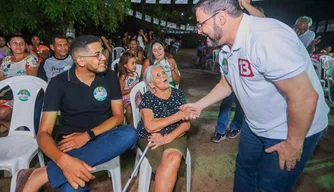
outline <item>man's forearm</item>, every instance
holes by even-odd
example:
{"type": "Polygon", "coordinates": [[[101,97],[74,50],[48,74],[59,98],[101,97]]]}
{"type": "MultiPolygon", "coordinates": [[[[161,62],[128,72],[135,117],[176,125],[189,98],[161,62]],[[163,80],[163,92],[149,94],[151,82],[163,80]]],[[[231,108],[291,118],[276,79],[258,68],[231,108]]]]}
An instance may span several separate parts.
{"type": "Polygon", "coordinates": [[[303,144],[305,138],[309,130],[314,118],[318,97],[317,93],[316,92],[303,98],[288,99],[288,132],[287,141],[298,145],[303,144]]]}
{"type": "Polygon", "coordinates": [[[97,136],[118,126],[123,123],[124,115],[114,115],[108,119],[98,126],[92,129],[95,135],[97,136]]]}
{"type": "Polygon", "coordinates": [[[253,16],[262,17],[264,18],[265,16],[262,12],[257,9],[250,4],[246,4],[242,6],[247,10],[249,14],[253,16]]]}
{"type": "Polygon", "coordinates": [[[210,93],[198,101],[197,100],[196,105],[202,109],[203,109],[225,98],[231,94],[232,93],[232,89],[225,79],[225,77],[222,77],[222,78],[218,84],[209,92],[210,93]]]}
{"type": "Polygon", "coordinates": [[[45,132],[42,132],[38,134],[37,138],[38,144],[42,151],[51,159],[57,164],[63,155],[65,155],[56,145],[54,140],[49,133],[45,132]]]}

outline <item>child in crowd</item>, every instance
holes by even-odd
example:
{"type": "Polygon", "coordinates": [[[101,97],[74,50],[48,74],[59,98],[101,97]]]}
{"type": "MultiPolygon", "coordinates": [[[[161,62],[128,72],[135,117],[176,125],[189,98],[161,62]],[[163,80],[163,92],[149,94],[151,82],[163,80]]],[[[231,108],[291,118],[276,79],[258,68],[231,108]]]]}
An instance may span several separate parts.
{"type": "MultiPolygon", "coordinates": [[[[130,94],[131,90],[139,81],[139,76],[136,71],[136,56],[133,54],[129,52],[125,52],[120,58],[118,69],[118,74],[120,81],[120,86],[123,98],[123,104],[124,108],[126,111],[126,119],[128,124],[133,125],[132,115],[132,111],[130,101],[130,94]]],[[[136,103],[139,102],[137,95],[136,96],[136,103]]]]}

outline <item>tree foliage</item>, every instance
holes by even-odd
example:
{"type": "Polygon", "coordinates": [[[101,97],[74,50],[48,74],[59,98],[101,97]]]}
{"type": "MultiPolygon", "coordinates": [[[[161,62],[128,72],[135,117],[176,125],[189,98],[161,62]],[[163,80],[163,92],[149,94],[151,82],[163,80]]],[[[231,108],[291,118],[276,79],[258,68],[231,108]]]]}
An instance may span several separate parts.
{"type": "Polygon", "coordinates": [[[0,30],[5,34],[9,34],[25,29],[38,32],[38,34],[47,34],[61,32],[68,26],[69,22],[74,22],[76,26],[78,25],[86,27],[100,27],[110,32],[116,31],[120,23],[124,18],[127,13],[127,10],[130,6],[130,1],[122,0],[2,0],[1,7],[2,12],[0,15],[0,30]]]}

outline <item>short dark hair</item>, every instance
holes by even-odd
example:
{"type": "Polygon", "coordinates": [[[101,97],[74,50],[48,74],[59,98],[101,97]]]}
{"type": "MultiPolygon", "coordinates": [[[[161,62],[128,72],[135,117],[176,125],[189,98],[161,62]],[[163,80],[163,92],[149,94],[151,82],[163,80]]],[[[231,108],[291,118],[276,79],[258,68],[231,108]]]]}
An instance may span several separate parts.
{"type": "Polygon", "coordinates": [[[66,39],[65,36],[61,35],[54,35],[52,38],[52,44],[55,45],[56,41],[56,39],[66,39]]]}
{"type": "Polygon", "coordinates": [[[10,37],[8,42],[9,42],[14,38],[22,38],[26,43],[26,41],[22,35],[20,34],[15,34],[10,37]]]}
{"type": "Polygon", "coordinates": [[[200,0],[192,9],[195,14],[198,8],[202,8],[205,14],[212,15],[219,11],[220,11],[224,10],[227,14],[234,18],[238,17],[239,16],[243,13],[238,0],[200,0]]]}
{"type": "Polygon", "coordinates": [[[100,42],[99,39],[99,37],[91,35],[83,35],[76,38],[73,41],[71,45],[71,54],[74,59],[74,54],[79,51],[89,51],[89,48],[88,50],[87,45],[92,44],[90,43],[100,42]]]}

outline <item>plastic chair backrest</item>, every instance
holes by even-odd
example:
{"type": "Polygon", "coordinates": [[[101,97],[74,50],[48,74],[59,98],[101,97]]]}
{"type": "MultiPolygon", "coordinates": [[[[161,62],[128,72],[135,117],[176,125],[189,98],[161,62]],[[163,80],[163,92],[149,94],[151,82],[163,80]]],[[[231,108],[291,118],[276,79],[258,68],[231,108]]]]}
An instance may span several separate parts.
{"type": "Polygon", "coordinates": [[[215,49],[213,52],[213,61],[215,62],[219,62],[219,55],[220,49],[215,49]]]}
{"type": "MultiPolygon", "coordinates": [[[[179,86],[181,85],[177,84],[176,83],[175,88],[179,89],[179,86]]],[[[179,70],[178,69],[178,74],[180,77],[181,79],[181,75],[179,70]]]]}
{"type": "Polygon", "coordinates": [[[311,58],[311,60],[314,66],[316,66],[317,70],[316,68],[316,73],[319,79],[321,79],[321,65],[320,61],[319,61],[315,59],[311,58]]]}
{"type": "Polygon", "coordinates": [[[41,89],[46,90],[47,84],[44,80],[33,76],[25,76],[17,76],[6,79],[0,82],[0,89],[5,88],[3,87],[9,86],[13,93],[14,107],[13,105],[12,120],[10,126],[9,132],[8,136],[15,135],[28,135],[35,138],[34,117],[35,103],[37,95],[41,89]],[[26,126],[31,131],[14,131],[19,127],[26,126]]]}
{"type": "Polygon", "coordinates": [[[148,87],[143,80],[133,87],[130,93],[130,99],[132,111],[134,127],[137,128],[137,126],[141,118],[141,113],[140,115],[139,109],[135,104],[136,95],[140,90],[142,96],[145,92],[149,91],[148,87]]]}
{"type": "Polygon", "coordinates": [[[111,65],[111,68],[114,72],[115,70],[115,65],[118,64],[120,59],[119,58],[115,60],[114,60],[111,65]]]}
{"type": "Polygon", "coordinates": [[[122,47],[116,47],[113,49],[112,56],[112,61],[116,60],[116,59],[120,58],[121,54],[126,50],[122,47]]]}
{"type": "Polygon", "coordinates": [[[141,64],[140,64],[136,64],[136,71],[140,77],[141,74],[142,66],[141,64]]]}

